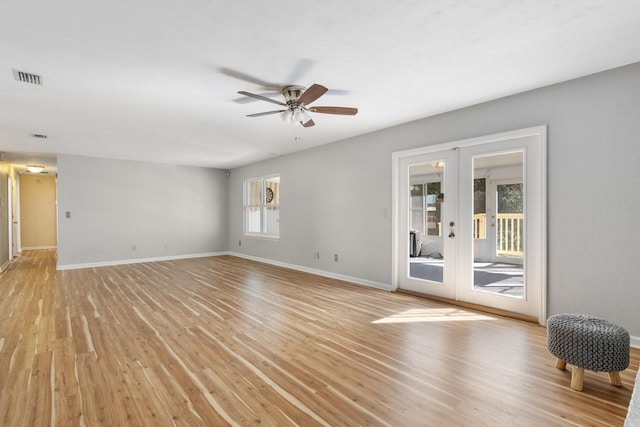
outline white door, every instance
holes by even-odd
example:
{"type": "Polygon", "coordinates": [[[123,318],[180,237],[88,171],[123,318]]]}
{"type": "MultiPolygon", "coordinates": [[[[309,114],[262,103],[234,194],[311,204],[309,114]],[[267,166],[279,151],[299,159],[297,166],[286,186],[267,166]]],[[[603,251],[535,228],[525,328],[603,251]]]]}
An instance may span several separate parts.
{"type": "Polygon", "coordinates": [[[461,148],[459,165],[460,183],[460,206],[459,269],[458,295],[460,300],[536,317],[541,320],[545,282],[544,277],[545,264],[544,259],[544,176],[543,147],[538,136],[529,136],[470,146],[461,148]],[[477,191],[479,180],[486,180],[486,196],[484,231],[477,226],[482,215],[482,202],[477,191]],[[483,234],[491,249],[488,257],[475,250],[483,234]]]}
{"type": "Polygon", "coordinates": [[[456,197],[448,198],[449,194],[457,194],[457,150],[455,149],[404,158],[401,163],[400,194],[401,236],[399,246],[401,263],[400,267],[401,287],[407,290],[450,298],[455,298],[457,247],[455,238],[458,210],[456,197]]]}
{"type": "MultiPolygon", "coordinates": [[[[399,217],[399,227],[395,230],[397,243],[397,288],[493,307],[538,318],[542,322],[546,317],[546,285],[545,160],[546,128],[539,127],[433,147],[425,147],[426,153],[412,152],[394,154],[397,171],[397,210],[399,217]],[[428,250],[416,257],[411,256],[412,241],[406,242],[413,229],[419,228],[420,201],[412,199],[411,195],[421,196],[428,192],[419,188],[420,182],[433,182],[433,169],[441,160],[444,164],[442,173],[444,200],[441,218],[442,259],[437,264],[436,257],[428,255],[439,252],[428,250]],[[441,265],[443,278],[439,281],[427,274],[433,265],[441,265]]],[[[421,242],[427,245],[432,237],[426,229],[427,236],[421,236],[421,242]]]]}

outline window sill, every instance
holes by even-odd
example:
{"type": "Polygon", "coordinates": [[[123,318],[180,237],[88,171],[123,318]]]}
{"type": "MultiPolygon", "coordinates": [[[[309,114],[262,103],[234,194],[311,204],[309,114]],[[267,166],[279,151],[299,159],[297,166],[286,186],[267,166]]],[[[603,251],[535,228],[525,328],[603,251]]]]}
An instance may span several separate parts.
{"type": "Polygon", "coordinates": [[[277,236],[268,235],[260,234],[247,233],[243,234],[243,237],[261,240],[278,241],[279,241],[281,237],[277,236]]]}

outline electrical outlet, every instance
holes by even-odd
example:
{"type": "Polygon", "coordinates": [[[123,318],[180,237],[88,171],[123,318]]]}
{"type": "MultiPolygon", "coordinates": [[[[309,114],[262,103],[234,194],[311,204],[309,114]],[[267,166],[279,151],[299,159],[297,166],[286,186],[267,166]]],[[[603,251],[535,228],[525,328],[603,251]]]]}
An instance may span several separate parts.
{"type": "Polygon", "coordinates": [[[241,246],[242,244],[241,240],[238,241],[238,246],[241,246]]]}
{"type": "Polygon", "coordinates": [[[334,261],[337,262],[338,262],[338,254],[334,254],[334,261]]]}
{"type": "Polygon", "coordinates": [[[314,252],[313,254],[313,258],[315,259],[319,259],[319,252],[314,252]]]}
{"type": "Polygon", "coordinates": [[[134,251],[136,250],[136,244],[131,244],[131,250],[134,251]]]}
{"type": "Polygon", "coordinates": [[[65,217],[67,218],[71,218],[71,213],[70,211],[66,211],[65,213],[65,217]]]}

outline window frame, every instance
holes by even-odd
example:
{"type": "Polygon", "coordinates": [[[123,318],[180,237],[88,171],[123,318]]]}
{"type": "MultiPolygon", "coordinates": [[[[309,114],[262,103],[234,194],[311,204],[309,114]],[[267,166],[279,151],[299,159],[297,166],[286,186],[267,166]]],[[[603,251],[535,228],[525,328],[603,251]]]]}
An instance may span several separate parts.
{"type": "Polygon", "coordinates": [[[272,240],[280,240],[280,229],[279,225],[280,217],[280,187],[278,187],[277,203],[266,202],[267,186],[267,182],[272,181],[276,178],[279,185],[281,182],[281,175],[278,173],[243,179],[243,237],[247,237],[272,240]],[[277,207],[278,215],[278,234],[271,234],[266,232],[265,213],[268,207],[277,207]],[[258,208],[259,216],[260,231],[247,231],[248,211],[251,208],[258,208]],[[257,181],[260,183],[260,204],[250,204],[249,195],[249,183],[257,181]]]}

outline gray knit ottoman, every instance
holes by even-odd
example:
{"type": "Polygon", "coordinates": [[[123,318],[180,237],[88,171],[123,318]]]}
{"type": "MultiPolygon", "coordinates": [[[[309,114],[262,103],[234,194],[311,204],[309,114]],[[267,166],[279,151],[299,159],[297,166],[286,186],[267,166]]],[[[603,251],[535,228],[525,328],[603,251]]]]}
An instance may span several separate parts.
{"type": "Polygon", "coordinates": [[[558,314],[550,317],[547,323],[547,345],[550,352],[557,357],[556,368],[565,370],[567,362],[573,366],[572,373],[571,388],[578,391],[582,390],[583,383],[584,369],[601,372],[608,372],[611,383],[616,386],[622,386],[619,373],[629,366],[630,344],[630,337],[628,332],[623,328],[605,320],[585,315],[569,314],[558,314]]]}

